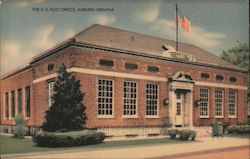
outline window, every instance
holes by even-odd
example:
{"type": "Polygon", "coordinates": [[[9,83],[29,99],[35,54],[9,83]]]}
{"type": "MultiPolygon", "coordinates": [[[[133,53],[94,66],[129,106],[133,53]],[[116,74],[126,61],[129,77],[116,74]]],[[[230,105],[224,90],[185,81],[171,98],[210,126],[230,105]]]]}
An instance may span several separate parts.
{"type": "Polygon", "coordinates": [[[49,108],[53,103],[54,88],[54,85],[55,81],[49,81],[47,84],[47,104],[49,108]]]}
{"type": "Polygon", "coordinates": [[[123,95],[124,93],[123,104],[123,114],[126,116],[131,116],[136,115],[136,106],[137,90],[137,83],[133,81],[124,81],[124,85],[123,90],[124,88],[123,95]]]}
{"type": "Polygon", "coordinates": [[[16,98],[18,98],[17,102],[19,103],[17,103],[18,107],[18,113],[21,114],[22,112],[22,89],[18,89],[18,95],[17,93],[18,97],[16,98]]]}
{"type": "Polygon", "coordinates": [[[201,77],[206,79],[210,79],[209,78],[210,75],[207,73],[201,73],[201,77]]]}
{"type": "Polygon", "coordinates": [[[9,118],[9,94],[7,91],[5,94],[5,118],[9,118]]]}
{"type": "Polygon", "coordinates": [[[176,115],[181,115],[181,103],[177,102],[177,103],[176,107],[177,105],[176,110],[176,115]]]}
{"type": "Polygon", "coordinates": [[[200,117],[206,117],[210,116],[208,114],[208,109],[209,103],[208,105],[209,97],[209,90],[206,88],[201,88],[200,91],[200,107],[199,105],[200,113],[200,117]]]}
{"type": "Polygon", "coordinates": [[[11,92],[11,117],[14,118],[15,116],[15,94],[14,90],[12,91],[11,92]]]}
{"type": "Polygon", "coordinates": [[[237,80],[237,78],[235,77],[230,77],[229,80],[231,82],[236,82],[237,80]]]}
{"type": "Polygon", "coordinates": [[[101,116],[112,116],[113,114],[113,80],[109,79],[98,79],[97,87],[98,89],[98,115],[101,116]]]}
{"type": "Polygon", "coordinates": [[[48,71],[52,71],[54,68],[54,63],[50,63],[49,65],[48,63],[48,69],[47,67],[48,71]]]}
{"type": "Polygon", "coordinates": [[[215,89],[215,117],[222,117],[223,115],[223,90],[221,89],[215,89]]]}
{"type": "Polygon", "coordinates": [[[125,63],[125,68],[128,69],[133,70],[138,69],[138,65],[137,64],[129,63],[125,63]]]}
{"type": "Polygon", "coordinates": [[[99,62],[100,65],[107,66],[113,66],[114,65],[113,60],[107,60],[101,59],[99,62]]]}
{"type": "Polygon", "coordinates": [[[216,75],[216,80],[223,80],[225,78],[221,75],[216,75]]]}
{"type": "Polygon", "coordinates": [[[148,66],[148,68],[147,68],[149,72],[159,72],[159,68],[154,66],[148,66]]]}
{"type": "Polygon", "coordinates": [[[154,115],[158,115],[158,84],[151,83],[147,83],[146,86],[146,115],[150,115],[148,116],[154,115]]]}
{"type": "Polygon", "coordinates": [[[30,86],[27,86],[25,89],[25,117],[30,117],[30,86]]]}
{"type": "Polygon", "coordinates": [[[228,107],[229,111],[228,109],[229,114],[229,118],[231,116],[236,116],[236,101],[237,97],[236,99],[237,95],[237,92],[234,90],[229,90],[228,97],[228,101],[229,99],[228,103],[228,107]]]}

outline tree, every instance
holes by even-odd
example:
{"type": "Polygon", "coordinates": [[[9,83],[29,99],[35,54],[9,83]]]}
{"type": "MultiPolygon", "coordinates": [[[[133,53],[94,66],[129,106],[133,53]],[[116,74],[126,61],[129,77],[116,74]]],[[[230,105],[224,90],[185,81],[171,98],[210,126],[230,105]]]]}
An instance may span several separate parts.
{"type": "Polygon", "coordinates": [[[238,41],[237,42],[233,47],[232,47],[225,51],[224,49],[222,52],[222,56],[221,54],[222,59],[223,59],[232,63],[236,65],[237,65],[242,68],[249,69],[249,47],[247,43],[242,43],[238,41]]]}
{"type": "Polygon", "coordinates": [[[80,81],[75,78],[75,76],[70,73],[66,72],[66,68],[64,64],[59,68],[58,73],[54,86],[54,92],[55,92],[52,98],[53,103],[52,104],[50,108],[46,111],[45,117],[45,121],[42,126],[43,131],[54,131],[65,130],[63,131],[78,130],[83,129],[86,122],[85,106],[82,103],[82,102],[84,95],[81,91],[80,88],[80,81]]]}

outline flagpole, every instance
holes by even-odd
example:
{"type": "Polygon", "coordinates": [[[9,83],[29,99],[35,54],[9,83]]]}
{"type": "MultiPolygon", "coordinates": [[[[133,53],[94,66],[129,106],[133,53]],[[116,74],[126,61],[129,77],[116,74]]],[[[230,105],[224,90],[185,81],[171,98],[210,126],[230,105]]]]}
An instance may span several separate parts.
{"type": "Polygon", "coordinates": [[[178,53],[178,7],[176,3],[176,50],[178,53]]]}

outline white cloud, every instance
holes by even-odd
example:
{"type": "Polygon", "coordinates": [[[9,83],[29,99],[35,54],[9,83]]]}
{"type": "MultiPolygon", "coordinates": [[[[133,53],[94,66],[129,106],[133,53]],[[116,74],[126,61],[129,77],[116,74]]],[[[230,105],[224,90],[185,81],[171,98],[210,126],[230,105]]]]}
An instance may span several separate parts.
{"type": "Polygon", "coordinates": [[[159,15],[159,6],[161,5],[162,1],[160,0],[156,1],[153,1],[155,2],[150,5],[150,6],[145,9],[140,9],[140,10],[136,12],[136,17],[135,15],[136,20],[138,20],[146,22],[152,22],[156,21],[159,15]]]}
{"type": "MultiPolygon", "coordinates": [[[[224,38],[226,38],[226,35],[222,33],[215,32],[211,32],[204,29],[200,27],[194,25],[192,26],[191,24],[191,35],[185,34],[184,33],[185,38],[190,40],[195,44],[198,46],[201,46],[207,48],[212,48],[220,45],[224,38]]],[[[183,31],[185,32],[184,29],[183,31]]]]}
{"type": "Polygon", "coordinates": [[[34,55],[31,53],[23,52],[22,54],[21,49],[22,51],[21,43],[17,41],[4,41],[1,46],[1,58],[2,56],[1,63],[1,74],[2,74],[9,70],[16,68],[16,67],[24,64],[26,60],[30,58],[34,55]]]}
{"type": "Polygon", "coordinates": [[[21,7],[25,7],[33,3],[34,4],[40,4],[45,2],[47,0],[19,0],[17,4],[17,6],[21,7]]]}
{"type": "MultiPolygon", "coordinates": [[[[169,37],[175,37],[176,23],[176,22],[161,18],[159,18],[160,11],[160,7],[162,3],[160,0],[155,3],[150,4],[148,7],[143,10],[138,11],[135,15],[136,19],[134,20],[139,20],[142,22],[149,23],[151,28],[152,29],[162,33],[168,36],[169,37]]],[[[204,29],[191,23],[191,35],[187,34],[179,25],[179,38],[183,40],[187,41],[201,47],[208,48],[212,48],[217,46],[221,44],[222,40],[227,36],[225,34],[217,32],[212,32],[204,29]]]]}
{"type": "MultiPolygon", "coordinates": [[[[212,48],[217,46],[221,44],[222,40],[226,37],[226,35],[222,33],[212,32],[210,32],[202,28],[191,24],[191,33],[190,35],[183,29],[179,25],[179,37],[181,37],[190,43],[192,43],[198,46],[204,47],[207,48],[212,48]]],[[[160,19],[156,20],[152,27],[152,29],[163,32],[163,33],[168,35],[172,37],[175,37],[176,23],[176,22],[163,19],[160,19]]]]}
{"type": "Polygon", "coordinates": [[[34,39],[32,43],[30,44],[38,50],[44,50],[49,48],[53,46],[55,43],[51,38],[51,34],[52,34],[54,30],[54,26],[50,24],[48,25],[47,25],[39,29],[36,35],[33,39],[34,39]]]}
{"type": "Polygon", "coordinates": [[[64,34],[62,35],[62,39],[68,39],[74,36],[76,33],[74,30],[69,29],[69,30],[64,31],[64,34]]]}
{"type": "Polygon", "coordinates": [[[27,41],[21,41],[13,40],[3,41],[1,45],[1,74],[3,74],[8,71],[18,67],[19,66],[24,65],[29,60],[36,55],[52,47],[57,43],[62,42],[62,38],[64,40],[69,38],[75,35],[75,31],[71,29],[60,30],[60,36],[56,37],[52,37],[53,32],[54,33],[55,29],[54,25],[49,24],[36,29],[38,30],[32,34],[34,35],[27,41]]]}
{"type": "Polygon", "coordinates": [[[113,15],[106,16],[108,15],[99,15],[95,17],[95,23],[103,25],[105,25],[113,23],[117,20],[116,19],[113,15]]]}

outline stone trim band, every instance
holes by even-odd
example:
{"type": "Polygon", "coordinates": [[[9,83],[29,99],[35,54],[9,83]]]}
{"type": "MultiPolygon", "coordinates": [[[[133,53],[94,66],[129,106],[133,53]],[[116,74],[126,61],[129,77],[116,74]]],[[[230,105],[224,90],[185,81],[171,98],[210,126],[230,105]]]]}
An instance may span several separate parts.
{"type": "MultiPolygon", "coordinates": [[[[76,67],[71,67],[73,68],[68,68],[67,71],[70,72],[83,73],[87,74],[100,75],[118,77],[129,78],[134,79],[138,79],[154,81],[166,82],[168,81],[167,77],[159,77],[144,75],[128,73],[118,72],[111,71],[107,71],[95,69],[80,68],[76,67]]],[[[218,87],[226,88],[237,89],[247,90],[247,87],[238,85],[226,84],[212,82],[196,81],[195,80],[195,85],[207,86],[218,87]]],[[[54,73],[49,75],[33,80],[34,85],[35,84],[56,77],[56,73],[54,73]]]]}

